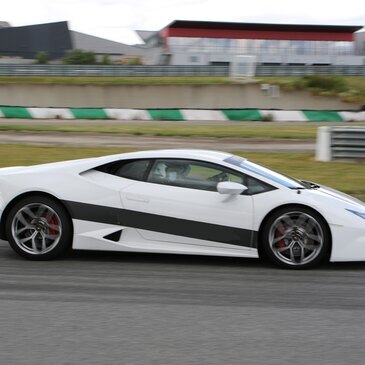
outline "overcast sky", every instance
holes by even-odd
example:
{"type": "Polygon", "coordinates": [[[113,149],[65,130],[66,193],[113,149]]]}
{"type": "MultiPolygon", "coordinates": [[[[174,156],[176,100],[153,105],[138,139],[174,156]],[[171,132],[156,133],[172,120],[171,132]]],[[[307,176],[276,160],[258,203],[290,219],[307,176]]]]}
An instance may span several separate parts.
{"type": "Polygon", "coordinates": [[[68,20],[70,29],[117,41],[130,44],[141,42],[133,30],[159,30],[175,19],[187,20],[196,20],[219,21],[317,24],[365,25],[365,6],[363,0],[349,0],[343,1],[323,0],[179,0],[0,0],[0,21],[8,21],[13,26],[26,25],[68,20]]]}

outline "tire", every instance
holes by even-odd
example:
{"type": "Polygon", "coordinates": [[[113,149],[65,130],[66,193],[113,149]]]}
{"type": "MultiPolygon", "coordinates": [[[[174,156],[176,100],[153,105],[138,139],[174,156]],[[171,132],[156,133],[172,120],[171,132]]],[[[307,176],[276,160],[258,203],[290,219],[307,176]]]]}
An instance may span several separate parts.
{"type": "Polygon", "coordinates": [[[17,254],[27,259],[34,260],[49,260],[60,257],[63,254],[71,247],[73,234],[72,222],[65,208],[58,202],[48,197],[39,195],[35,195],[26,197],[15,204],[11,209],[6,220],[5,229],[8,241],[10,245],[17,254]]]}
{"type": "Polygon", "coordinates": [[[265,257],[275,264],[283,268],[290,269],[305,269],[313,267],[324,261],[329,259],[331,235],[327,224],[321,216],[313,210],[303,207],[287,207],[274,212],[267,221],[263,229],[262,236],[262,244],[265,257]]]}

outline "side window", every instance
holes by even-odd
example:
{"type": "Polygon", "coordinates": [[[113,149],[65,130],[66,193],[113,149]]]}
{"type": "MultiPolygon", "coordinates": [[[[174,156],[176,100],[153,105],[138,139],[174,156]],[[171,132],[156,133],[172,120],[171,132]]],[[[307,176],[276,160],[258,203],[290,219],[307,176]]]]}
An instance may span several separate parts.
{"type": "Polygon", "coordinates": [[[187,188],[212,191],[216,191],[217,184],[222,181],[231,181],[241,183],[243,183],[243,175],[213,164],[196,161],[167,159],[165,160],[156,160],[152,167],[147,180],[149,182],[169,185],[187,188]]]}
{"type": "Polygon", "coordinates": [[[163,160],[157,160],[154,162],[147,179],[148,182],[168,185],[187,188],[211,191],[216,191],[218,182],[229,181],[239,183],[245,185],[248,189],[242,194],[247,195],[253,195],[276,189],[268,184],[257,179],[236,171],[213,164],[203,162],[187,160],[181,160],[165,159],[163,160]]]}
{"type": "Polygon", "coordinates": [[[209,165],[208,166],[200,165],[193,165],[190,172],[189,177],[193,179],[200,180],[206,180],[214,182],[230,181],[239,183],[243,184],[243,177],[238,173],[234,174],[225,170],[218,169],[215,165],[214,167],[209,165]]]}
{"type": "Polygon", "coordinates": [[[275,188],[261,181],[249,176],[246,176],[245,180],[245,184],[247,186],[248,190],[243,193],[246,195],[252,195],[274,190],[275,188]]]}
{"type": "Polygon", "coordinates": [[[146,174],[150,164],[150,160],[130,160],[124,161],[120,161],[98,167],[97,170],[103,172],[116,176],[134,180],[144,180],[146,174]]]}

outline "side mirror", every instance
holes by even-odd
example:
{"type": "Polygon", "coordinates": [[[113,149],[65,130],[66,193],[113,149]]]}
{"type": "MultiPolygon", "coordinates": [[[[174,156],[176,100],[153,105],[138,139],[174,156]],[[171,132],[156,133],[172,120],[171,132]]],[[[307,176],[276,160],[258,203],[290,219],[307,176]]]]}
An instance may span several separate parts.
{"type": "Polygon", "coordinates": [[[247,187],[243,185],[238,183],[225,181],[226,182],[221,182],[217,184],[217,191],[221,194],[235,195],[239,195],[244,191],[248,189],[247,187]]]}

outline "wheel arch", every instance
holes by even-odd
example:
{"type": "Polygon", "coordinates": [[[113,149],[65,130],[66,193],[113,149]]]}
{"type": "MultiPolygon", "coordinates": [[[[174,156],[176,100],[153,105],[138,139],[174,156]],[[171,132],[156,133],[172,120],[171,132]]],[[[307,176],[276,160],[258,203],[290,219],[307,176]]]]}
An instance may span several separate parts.
{"type": "MultiPolygon", "coordinates": [[[[9,202],[5,208],[1,217],[0,226],[0,239],[7,240],[5,229],[6,222],[8,215],[11,210],[13,206],[23,199],[27,197],[34,196],[41,196],[49,198],[53,200],[62,206],[65,210],[70,220],[70,222],[72,222],[72,218],[70,213],[66,205],[59,199],[53,195],[52,194],[41,191],[31,191],[19,195],[14,198],[9,202]]],[[[71,224],[72,235],[73,233],[73,224],[71,224]]]]}
{"type": "Polygon", "coordinates": [[[268,212],[262,221],[259,228],[258,233],[257,249],[260,257],[265,258],[265,254],[263,248],[262,237],[265,226],[270,217],[278,211],[283,209],[290,208],[304,208],[314,213],[319,216],[323,223],[326,227],[329,235],[329,242],[328,255],[330,255],[332,250],[332,233],[329,225],[327,221],[319,211],[307,205],[303,204],[285,204],[275,208],[268,212]]]}

